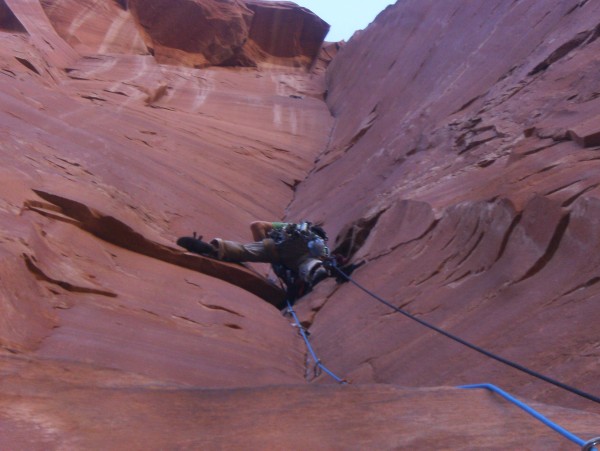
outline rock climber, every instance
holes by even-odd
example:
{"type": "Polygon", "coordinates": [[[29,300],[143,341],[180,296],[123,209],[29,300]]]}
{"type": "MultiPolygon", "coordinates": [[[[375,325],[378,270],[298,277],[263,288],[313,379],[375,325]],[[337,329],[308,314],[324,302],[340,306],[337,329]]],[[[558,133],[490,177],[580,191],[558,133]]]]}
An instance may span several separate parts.
{"type": "Polygon", "coordinates": [[[271,263],[276,274],[283,280],[287,287],[289,297],[296,298],[306,293],[319,282],[331,275],[328,265],[331,261],[326,243],[328,239],[324,229],[320,226],[307,221],[295,223],[256,221],[250,224],[250,228],[254,242],[245,244],[233,241],[216,238],[208,242],[202,241],[202,236],[182,237],[177,240],[177,244],[191,252],[229,262],[258,262],[271,263]]]}

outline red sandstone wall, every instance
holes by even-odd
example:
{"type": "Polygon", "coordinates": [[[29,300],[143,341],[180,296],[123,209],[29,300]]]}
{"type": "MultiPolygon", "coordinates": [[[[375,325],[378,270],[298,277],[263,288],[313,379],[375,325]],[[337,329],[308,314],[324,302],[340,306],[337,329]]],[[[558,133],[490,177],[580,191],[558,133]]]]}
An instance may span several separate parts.
{"type": "MultiPolygon", "coordinates": [[[[600,131],[598,83],[600,5],[594,2],[563,1],[547,2],[464,2],[404,1],[380,14],[376,21],[342,49],[328,69],[328,104],[336,120],[328,149],[322,154],[309,178],[300,185],[287,216],[293,217],[312,215],[338,236],[342,250],[368,262],[355,277],[400,307],[504,356],[595,394],[600,392],[596,361],[600,261],[595,257],[600,241],[598,143],[593,137],[600,131]]],[[[313,337],[329,362],[347,376],[362,382],[382,382],[413,386],[451,384],[491,380],[525,395],[578,406],[590,404],[463,349],[386,310],[349,285],[335,292],[319,291],[306,314],[314,317],[313,337]]]]}
{"type": "Polygon", "coordinates": [[[322,221],[345,254],[368,263],[356,272],[356,278],[404,309],[481,345],[590,392],[598,393],[598,263],[597,134],[598,4],[588,1],[398,2],[341,49],[331,45],[315,59],[316,44],[326,27],[315,15],[288,2],[275,2],[263,17],[293,17],[295,38],[280,35],[284,27],[274,18],[276,33],[246,27],[249,10],[258,15],[258,3],[196,1],[185,11],[216,11],[215,30],[199,48],[178,48],[183,35],[190,36],[190,21],[166,25],[159,20],[178,16],[158,8],[143,25],[136,17],[136,2],[0,0],[0,431],[0,443],[10,449],[320,448],[372,449],[440,447],[448,449],[531,448],[570,449],[570,443],[486,392],[451,389],[455,384],[492,381],[522,397],[537,399],[543,412],[584,439],[599,434],[595,406],[479,357],[388,311],[351,286],[326,281],[297,306],[322,361],[354,384],[340,388],[315,372],[291,320],[267,302],[278,294],[261,265],[243,268],[184,254],[173,246],[176,237],[193,232],[242,240],[251,238],[246,224],[255,219],[308,218],[322,221]],[[247,66],[201,69],[190,67],[230,53],[227,63],[247,66]],[[254,37],[239,47],[243,33],[226,37],[230,18],[254,37]],[[275,40],[299,45],[284,50],[266,45],[275,40]],[[156,39],[166,33],[171,41],[157,52],[156,39]],[[323,71],[333,56],[326,83],[323,71]]]}

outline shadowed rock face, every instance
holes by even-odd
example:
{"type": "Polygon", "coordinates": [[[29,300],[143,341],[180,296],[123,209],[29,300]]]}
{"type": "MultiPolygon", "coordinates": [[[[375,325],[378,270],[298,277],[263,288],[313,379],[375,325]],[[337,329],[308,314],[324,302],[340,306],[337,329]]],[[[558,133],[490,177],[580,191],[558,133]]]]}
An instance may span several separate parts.
{"type": "Polygon", "coordinates": [[[219,2],[213,1],[179,0],[175,2],[168,0],[155,0],[151,2],[132,0],[130,4],[131,11],[142,28],[148,45],[160,62],[178,62],[178,55],[186,55],[191,60],[188,65],[194,66],[219,65],[233,59],[247,40],[253,13],[246,8],[241,0],[219,2]],[[174,28],[179,29],[175,34],[174,28]]]}
{"type": "Polygon", "coordinates": [[[344,45],[328,44],[316,55],[327,28],[315,15],[288,2],[192,1],[167,2],[0,0],[0,439],[8,449],[132,449],[198,448],[293,449],[320,448],[571,449],[573,444],[489,392],[452,387],[489,381],[533,403],[540,411],[585,440],[599,435],[600,411],[595,404],[512,370],[443,338],[374,301],[352,285],[326,280],[295,306],[322,362],[352,384],[340,387],[317,371],[289,318],[276,309],[282,293],[266,265],[231,265],[185,253],[173,244],[182,234],[250,240],[250,221],[310,219],[324,223],[336,250],[352,262],[367,261],[354,272],[355,279],[400,308],[500,355],[598,396],[600,392],[598,362],[600,208],[598,166],[598,89],[600,5],[589,1],[402,1],[386,9],[371,25],[344,45]]]}
{"type": "Polygon", "coordinates": [[[11,9],[7,6],[4,0],[0,0],[0,28],[5,31],[25,31],[23,26],[16,17],[13,13],[11,9]]]}
{"type": "Polygon", "coordinates": [[[131,0],[128,4],[135,21],[139,24],[147,46],[159,62],[197,67],[211,66],[255,66],[262,63],[271,63],[309,67],[317,56],[329,27],[325,22],[311,12],[290,2],[264,2],[180,0],[159,0],[145,1],[131,0]]]}
{"type": "Polygon", "coordinates": [[[246,5],[254,14],[249,36],[264,52],[279,58],[305,57],[310,63],[318,55],[323,41],[329,30],[329,25],[305,8],[300,8],[292,2],[274,2],[246,1],[246,5]]]}
{"type": "MultiPolygon", "coordinates": [[[[598,82],[600,5],[589,2],[433,2],[407,1],[382,13],[375,22],[343,48],[328,69],[328,103],[336,119],[331,140],[308,179],[300,185],[288,213],[292,218],[312,214],[337,236],[340,249],[346,253],[354,229],[356,240],[353,257],[369,261],[354,276],[398,306],[504,356],[596,394],[600,393],[596,363],[598,344],[596,335],[599,263],[594,256],[598,241],[598,149],[598,82]]],[[[583,407],[588,403],[502,367],[402,319],[349,286],[329,294],[321,291],[305,314],[318,310],[311,329],[315,340],[333,366],[356,381],[416,385],[461,384],[477,379],[494,380],[525,395],[583,407]],[[340,342],[351,354],[338,352],[340,342]]]]}
{"type": "MultiPolygon", "coordinates": [[[[237,66],[254,67],[261,64],[308,67],[315,62],[329,28],[328,24],[308,10],[290,2],[187,0],[163,0],[118,2],[114,1],[99,2],[91,0],[43,0],[41,4],[57,33],[69,44],[82,53],[105,54],[152,54],[159,63],[195,67],[218,66],[237,66]]],[[[20,25],[11,10],[0,3],[0,26],[10,30],[18,30],[20,25]]]]}

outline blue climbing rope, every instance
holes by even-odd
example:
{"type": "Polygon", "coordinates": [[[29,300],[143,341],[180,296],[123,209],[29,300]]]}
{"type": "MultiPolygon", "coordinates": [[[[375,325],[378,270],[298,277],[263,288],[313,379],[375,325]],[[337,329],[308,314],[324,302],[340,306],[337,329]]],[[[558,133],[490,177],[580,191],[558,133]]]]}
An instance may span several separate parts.
{"type": "Polygon", "coordinates": [[[287,306],[287,312],[291,314],[295,322],[295,325],[298,329],[315,364],[315,368],[319,368],[331,377],[337,382],[341,384],[347,384],[347,381],[339,377],[325,366],[320,360],[317,356],[309,340],[305,329],[302,325],[300,321],[289,300],[286,300],[287,306]]]}
{"type": "MultiPolygon", "coordinates": [[[[485,383],[481,384],[464,385],[456,388],[464,389],[486,389],[498,394],[505,399],[523,410],[547,426],[560,434],[569,440],[582,447],[582,451],[598,451],[598,449],[594,446],[600,444],[600,438],[593,439],[587,442],[549,419],[523,402],[493,384],[485,383]]],[[[339,377],[322,364],[311,345],[304,327],[302,326],[296,313],[293,309],[291,304],[288,300],[287,312],[291,314],[297,327],[316,366],[320,368],[340,384],[347,384],[347,381],[339,377]]]]}
{"type": "MultiPolygon", "coordinates": [[[[336,266],[334,266],[335,270],[344,278],[383,304],[431,329],[487,356],[553,384],[593,401],[600,402],[599,398],[568,386],[562,383],[549,378],[489,352],[461,339],[402,310],[360,285],[336,266]]],[[[592,439],[587,442],[549,419],[523,402],[493,384],[484,383],[470,385],[458,386],[462,389],[487,389],[499,395],[523,410],[553,430],[569,440],[582,447],[582,451],[599,451],[596,445],[600,445],[600,437],[592,439]]],[[[287,313],[291,314],[298,329],[315,364],[315,369],[319,368],[340,384],[347,384],[347,381],[339,377],[324,365],[317,356],[309,341],[307,332],[301,323],[289,300],[286,300],[287,306],[287,313]]]]}
{"type": "MultiPolygon", "coordinates": [[[[447,337],[500,362],[578,395],[590,400],[600,403],[600,398],[545,376],[490,352],[466,341],[408,313],[392,304],[376,294],[361,285],[335,265],[333,267],[343,279],[347,280],[372,297],[397,312],[447,337]]],[[[550,420],[532,408],[506,392],[491,384],[481,384],[460,386],[459,388],[468,389],[484,388],[493,391],[522,409],[549,427],[580,446],[582,446],[582,451],[599,451],[596,445],[600,445],[600,437],[585,441],[550,420]]]]}
{"type": "MultiPolygon", "coordinates": [[[[546,417],[529,406],[493,384],[486,383],[480,384],[459,386],[458,388],[467,389],[487,389],[499,395],[520,408],[566,438],[580,446],[584,447],[589,443],[578,437],[564,428],[553,422],[546,417]]],[[[596,450],[593,446],[589,448],[589,451],[596,450]]]]}

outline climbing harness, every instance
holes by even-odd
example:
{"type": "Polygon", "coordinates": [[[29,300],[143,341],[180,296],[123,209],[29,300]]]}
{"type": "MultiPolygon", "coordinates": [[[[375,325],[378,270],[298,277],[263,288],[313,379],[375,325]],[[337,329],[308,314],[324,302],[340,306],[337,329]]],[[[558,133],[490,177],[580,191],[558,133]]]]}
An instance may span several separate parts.
{"type": "Polygon", "coordinates": [[[317,356],[312,347],[308,338],[308,332],[302,325],[297,315],[292,306],[292,303],[288,300],[286,300],[287,304],[287,312],[294,318],[295,325],[298,329],[315,364],[314,371],[316,377],[318,377],[320,373],[318,372],[321,370],[325,372],[337,382],[341,384],[348,384],[348,381],[339,377],[326,367],[317,356]]]}

